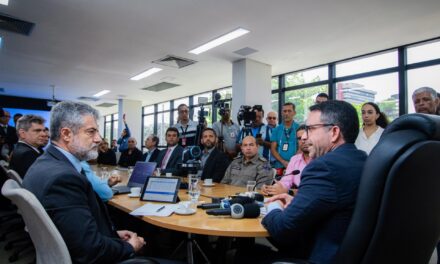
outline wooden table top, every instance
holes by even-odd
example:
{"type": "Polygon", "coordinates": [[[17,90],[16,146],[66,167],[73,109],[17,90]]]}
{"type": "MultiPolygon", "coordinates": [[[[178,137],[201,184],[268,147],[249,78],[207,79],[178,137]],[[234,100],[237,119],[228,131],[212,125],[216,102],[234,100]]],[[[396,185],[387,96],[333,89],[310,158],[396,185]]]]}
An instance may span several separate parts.
{"type": "MultiPolygon", "coordinates": [[[[265,237],[269,236],[268,232],[261,224],[261,217],[252,219],[233,219],[227,216],[217,216],[207,215],[203,209],[197,209],[196,213],[192,215],[181,215],[173,214],[168,217],[146,216],[141,217],[143,221],[160,227],[183,232],[198,234],[219,236],[238,237],[265,237]]],[[[213,187],[202,187],[199,201],[211,202],[211,197],[223,197],[233,195],[237,193],[245,191],[246,188],[216,183],[213,187]]],[[[145,202],[139,200],[139,198],[131,198],[126,194],[121,195],[116,195],[109,201],[109,205],[113,206],[123,211],[128,213],[142,206],[145,202]]],[[[185,190],[179,190],[179,197],[182,201],[189,200],[189,197],[185,190]]],[[[127,182],[127,172],[118,170],[114,172],[120,175],[123,182],[127,182]]]]}

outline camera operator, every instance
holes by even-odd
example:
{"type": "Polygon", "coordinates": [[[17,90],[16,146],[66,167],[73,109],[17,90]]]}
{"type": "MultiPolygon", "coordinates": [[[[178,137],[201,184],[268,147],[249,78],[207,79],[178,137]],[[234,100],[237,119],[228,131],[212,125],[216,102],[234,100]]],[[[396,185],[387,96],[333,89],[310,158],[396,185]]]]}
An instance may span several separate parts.
{"type": "MultiPolygon", "coordinates": [[[[259,146],[258,150],[258,154],[270,161],[270,152],[271,144],[270,139],[271,135],[271,131],[269,127],[263,123],[264,111],[261,105],[255,105],[252,109],[255,113],[255,118],[251,124],[251,134],[256,140],[259,146]]],[[[244,137],[249,135],[246,134],[246,127],[243,127],[240,131],[239,135],[237,139],[237,148],[240,148],[240,146],[244,137]]]]}
{"type": "Polygon", "coordinates": [[[230,160],[231,160],[237,156],[236,145],[237,137],[240,131],[240,127],[231,120],[230,115],[230,108],[223,108],[223,111],[220,110],[219,113],[221,116],[221,120],[214,123],[212,127],[218,136],[218,144],[219,148],[225,152],[228,156],[230,160]]]}
{"type": "Polygon", "coordinates": [[[180,104],[177,109],[178,111],[178,121],[173,127],[177,128],[179,132],[180,136],[179,141],[179,145],[185,148],[185,147],[189,146],[198,145],[199,143],[200,142],[196,142],[196,137],[197,127],[198,123],[189,119],[189,109],[187,105],[185,104],[180,104]]]}

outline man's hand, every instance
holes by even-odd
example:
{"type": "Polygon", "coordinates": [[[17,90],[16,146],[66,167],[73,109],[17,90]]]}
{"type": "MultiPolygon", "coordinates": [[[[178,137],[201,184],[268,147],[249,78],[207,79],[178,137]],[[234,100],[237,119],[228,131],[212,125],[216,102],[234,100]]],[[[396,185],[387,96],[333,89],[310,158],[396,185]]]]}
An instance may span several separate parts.
{"type": "Polygon", "coordinates": [[[275,195],[285,193],[289,192],[287,191],[289,190],[285,188],[281,183],[277,182],[275,184],[271,185],[263,185],[262,190],[263,194],[266,195],[275,195]]]}
{"type": "Polygon", "coordinates": [[[126,122],[126,114],[124,112],[123,117],[123,121],[125,125],[126,122]]]}
{"type": "Polygon", "coordinates": [[[138,252],[145,244],[145,242],[143,238],[139,236],[138,237],[136,233],[126,230],[117,231],[118,234],[121,239],[129,243],[133,248],[135,252],[138,252]]]}
{"type": "Polygon", "coordinates": [[[270,202],[274,202],[276,201],[280,203],[283,208],[285,208],[290,204],[293,199],[294,198],[286,193],[283,193],[272,197],[267,201],[270,202]]]}
{"type": "Polygon", "coordinates": [[[115,185],[120,182],[121,182],[121,180],[119,176],[120,175],[111,175],[108,179],[108,185],[111,187],[115,185]]]}
{"type": "Polygon", "coordinates": [[[285,160],[282,160],[281,162],[286,169],[287,167],[289,162],[285,160]]]}

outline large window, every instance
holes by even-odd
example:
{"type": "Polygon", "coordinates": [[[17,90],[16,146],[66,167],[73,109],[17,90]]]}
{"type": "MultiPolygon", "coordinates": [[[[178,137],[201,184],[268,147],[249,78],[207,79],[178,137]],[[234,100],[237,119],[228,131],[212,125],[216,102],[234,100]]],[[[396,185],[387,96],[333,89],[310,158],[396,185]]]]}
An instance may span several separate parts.
{"type": "Polygon", "coordinates": [[[327,80],[328,78],[328,68],[327,66],[323,66],[317,68],[291,73],[285,75],[285,87],[290,87],[304,84],[317,82],[327,80]]]}
{"type": "Polygon", "coordinates": [[[118,114],[112,114],[104,116],[104,133],[103,137],[104,137],[110,145],[113,139],[117,139],[118,135],[118,114]]]}
{"type": "Polygon", "coordinates": [[[414,91],[418,88],[426,86],[433,88],[440,94],[440,65],[436,65],[438,66],[425,67],[408,71],[408,113],[414,113],[415,111],[412,99],[412,95],[414,91]]]}
{"type": "Polygon", "coordinates": [[[407,50],[407,60],[408,64],[416,63],[440,58],[440,41],[436,40],[436,41],[410,46],[407,50]]]}
{"type": "Polygon", "coordinates": [[[390,68],[398,66],[398,57],[397,50],[387,52],[383,53],[380,53],[376,55],[371,55],[342,62],[336,64],[336,77],[348,76],[351,75],[383,69],[390,68]]]}
{"type": "Polygon", "coordinates": [[[166,130],[170,127],[170,112],[168,111],[169,112],[158,113],[157,116],[157,132],[156,134],[159,138],[159,142],[160,146],[166,146],[165,134],[166,130]]]}
{"type": "Polygon", "coordinates": [[[296,108],[296,112],[295,121],[299,123],[304,123],[306,118],[309,111],[309,107],[313,105],[315,101],[315,99],[318,94],[323,92],[328,93],[328,89],[327,85],[319,85],[321,86],[316,86],[300,89],[287,91],[285,94],[285,103],[290,102],[295,104],[296,108]]]}

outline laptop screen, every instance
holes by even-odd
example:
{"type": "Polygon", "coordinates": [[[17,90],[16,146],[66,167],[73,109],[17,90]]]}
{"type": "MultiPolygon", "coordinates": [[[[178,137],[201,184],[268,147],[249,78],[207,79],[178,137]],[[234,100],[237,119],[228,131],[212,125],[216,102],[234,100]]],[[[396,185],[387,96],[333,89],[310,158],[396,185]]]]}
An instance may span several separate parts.
{"type": "Polygon", "coordinates": [[[127,185],[129,187],[142,187],[144,184],[147,178],[152,175],[155,170],[157,163],[155,162],[142,162],[138,161],[135,165],[131,176],[127,185]]]}

